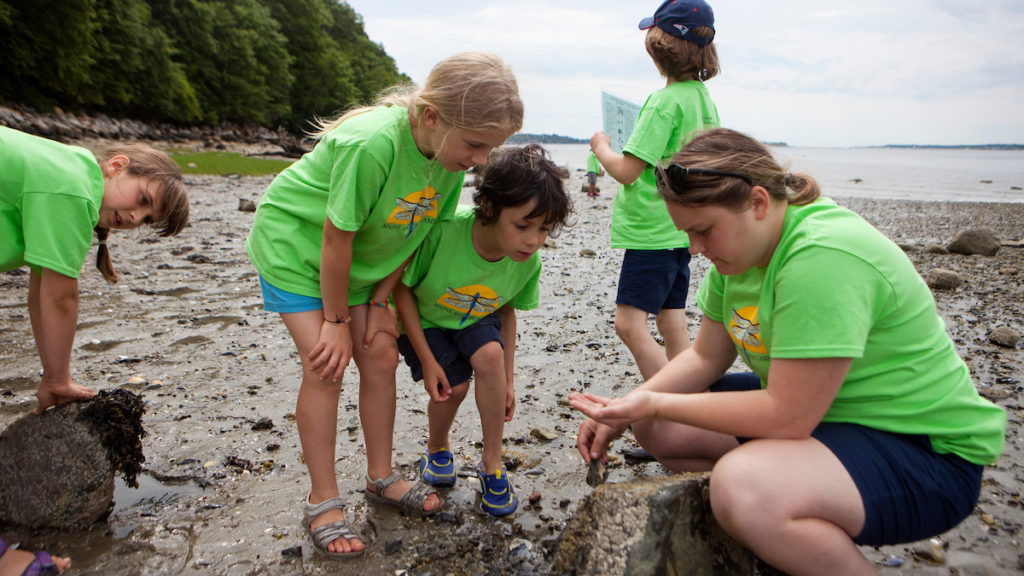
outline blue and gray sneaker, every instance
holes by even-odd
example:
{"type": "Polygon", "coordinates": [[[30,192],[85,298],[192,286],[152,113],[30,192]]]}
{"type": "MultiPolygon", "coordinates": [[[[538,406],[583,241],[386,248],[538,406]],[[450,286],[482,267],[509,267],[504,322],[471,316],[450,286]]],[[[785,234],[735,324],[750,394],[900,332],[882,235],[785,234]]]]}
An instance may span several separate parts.
{"type": "Polygon", "coordinates": [[[477,469],[477,474],[481,482],[483,492],[481,502],[481,509],[494,516],[502,516],[514,513],[518,506],[518,499],[515,494],[504,465],[492,475],[485,474],[481,464],[477,469]]]}
{"type": "Polygon", "coordinates": [[[420,465],[421,478],[425,483],[438,487],[449,487],[454,486],[456,477],[453,454],[449,451],[445,450],[441,450],[433,453],[426,452],[421,456],[420,465]]]}

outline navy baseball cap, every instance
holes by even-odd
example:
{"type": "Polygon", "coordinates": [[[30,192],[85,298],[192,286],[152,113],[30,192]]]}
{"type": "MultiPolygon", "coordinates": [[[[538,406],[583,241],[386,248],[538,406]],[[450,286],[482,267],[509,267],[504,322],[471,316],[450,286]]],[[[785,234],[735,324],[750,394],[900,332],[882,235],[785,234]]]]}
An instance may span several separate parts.
{"type": "Polygon", "coordinates": [[[646,30],[655,25],[669,33],[701,46],[706,46],[713,41],[714,35],[708,38],[702,37],[694,32],[693,28],[706,26],[714,30],[714,15],[711,7],[704,0],[666,0],[657,10],[653,16],[645,18],[639,22],[640,30],[646,30]]]}

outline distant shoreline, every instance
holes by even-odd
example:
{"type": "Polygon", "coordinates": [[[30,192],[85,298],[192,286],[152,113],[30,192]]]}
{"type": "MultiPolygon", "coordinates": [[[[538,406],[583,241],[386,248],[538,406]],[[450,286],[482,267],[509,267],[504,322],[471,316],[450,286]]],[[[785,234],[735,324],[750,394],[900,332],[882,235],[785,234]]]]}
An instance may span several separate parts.
{"type": "MultiPolygon", "coordinates": [[[[1024,150],[1024,144],[982,144],[948,145],[900,144],[886,144],[882,145],[852,146],[849,147],[833,146],[829,148],[856,148],[879,149],[939,149],[962,150],[1024,150]]],[[[589,140],[554,134],[517,133],[508,139],[507,144],[514,145],[520,145],[528,143],[547,144],[589,144],[589,140]]],[[[764,141],[765,145],[771,147],[790,147],[786,141],[764,141]]]]}
{"type": "Polygon", "coordinates": [[[878,146],[865,146],[865,148],[882,148],[905,149],[946,149],[961,150],[965,149],[976,150],[1024,150],[1024,144],[991,144],[969,145],[902,145],[889,144],[878,146]]]}

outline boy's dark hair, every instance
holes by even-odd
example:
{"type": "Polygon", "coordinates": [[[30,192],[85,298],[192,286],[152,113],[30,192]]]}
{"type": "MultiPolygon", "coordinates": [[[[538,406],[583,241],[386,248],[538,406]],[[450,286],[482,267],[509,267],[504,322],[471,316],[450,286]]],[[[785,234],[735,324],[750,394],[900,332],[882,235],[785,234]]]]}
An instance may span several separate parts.
{"type": "MultiPolygon", "coordinates": [[[[646,49],[662,75],[677,81],[693,80],[706,81],[717,75],[720,72],[717,51],[713,42],[703,47],[666,32],[656,25],[648,29],[645,41],[646,49]]],[[[700,26],[691,31],[702,37],[714,37],[715,31],[711,27],[700,26]]]]}
{"type": "Polygon", "coordinates": [[[567,221],[572,211],[572,202],[564,190],[563,182],[568,176],[568,170],[553,163],[544,147],[536,144],[529,144],[524,146],[501,149],[493,154],[477,176],[477,190],[473,196],[476,218],[484,225],[491,225],[497,222],[503,209],[523,205],[536,198],[536,205],[526,218],[543,217],[551,229],[549,236],[556,237],[562,228],[568,226],[567,221]]]}

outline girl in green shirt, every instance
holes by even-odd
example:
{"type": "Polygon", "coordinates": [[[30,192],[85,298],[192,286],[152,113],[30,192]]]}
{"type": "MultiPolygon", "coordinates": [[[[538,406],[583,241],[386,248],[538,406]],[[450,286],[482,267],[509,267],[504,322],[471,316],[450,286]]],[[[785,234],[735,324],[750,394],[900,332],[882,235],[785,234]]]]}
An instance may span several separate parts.
{"type": "Polygon", "coordinates": [[[607,443],[630,423],[639,442],[669,469],[690,471],[711,470],[711,502],[716,519],[725,530],[767,562],[789,574],[875,574],[875,570],[856,546],[911,542],[947,531],[971,513],[978,499],[983,466],[994,462],[1002,451],[1007,417],[1001,408],[980,397],[937,312],[931,292],[902,250],[861,218],[824,197],[812,177],[784,172],[761,143],[731,130],[715,129],[697,136],[658,171],[659,186],[675,225],[689,234],[693,254],[701,253],[714,264],[701,286],[697,301],[704,314],[694,345],[621,400],[573,393],[569,401],[591,418],[581,425],[577,446],[585,459],[606,458],[607,443]],[[739,355],[753,372],[724,375],[739,355]]]}
{"type": "Polygon", "coordinates": [[[470,52],[455,55],[435,65],[422,88],[409,87],[391,92],[376,106],[354,110],[322,128],[316,148],[276,177],[259,204],[246,247],[260,276],[266,310],[279,312],[302,359],[303,369],[295,416],[312,486],[304,504],[304,523],[318,551],[337,558],[361,555],[366,546],[345,521],[335,473],[337,413],[344,371],[353,359],[359,371],[359,409],[367,460],[365,497],[418,514],[436,513],[442,500],[427,485],[406,481],[391,463],[395,417],[398,326],[387,300],[406,263],[436,221],[449,219],[457,206],[466,169],[486,163],[487,155],[521,127],[523,111],[515,77],[497,56],[470,52]]]}
{"type": "Polygon", "coordinates": [[[98,159],[89,151],[0,126],[0,273],[27,265],[31,268],[29,287],[29,312],[43,371],[37,395],[39,402],[36,413],[66,402],[93,396],[96,392],[71,381],[70,360],[78,313],[78,278],[95,233],[101,238],[97,264],[110,282],[117,282],[117,276],[110,265],[105,240],[110,229],[130,229],[145,225],[155,228],[162,237],[178,234],[187,224],[189,211],[188,198],[178,166],[166,154],[143,144],[130,144],[112,148],[98,159]]]}

